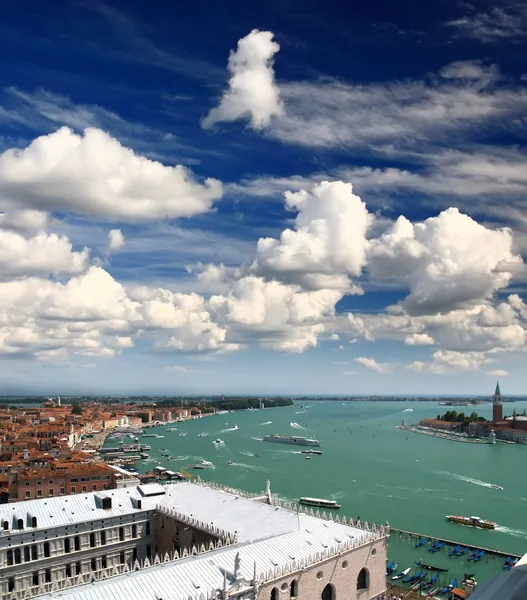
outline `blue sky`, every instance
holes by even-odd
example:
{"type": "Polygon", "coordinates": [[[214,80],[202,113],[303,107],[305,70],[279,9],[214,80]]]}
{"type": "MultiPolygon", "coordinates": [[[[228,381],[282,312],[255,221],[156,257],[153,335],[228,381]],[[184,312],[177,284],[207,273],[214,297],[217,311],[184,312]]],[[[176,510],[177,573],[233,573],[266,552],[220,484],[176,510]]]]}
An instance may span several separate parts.
{"type": "Polygon", "coordinates": [[[218,4],[198,1],[182,7],[169,1],[67,0],[45,4],[31,0],[5,0],[0,20],[0,368],[4,393],[343,394],[491,394],[498,377],[504,394],[523,394],[527,308],[525,302],[527,231],[525,200],[527,189],[527,4],[520,2],[342,2],[270,1],[258,6],[232,0],[218,4]]]}

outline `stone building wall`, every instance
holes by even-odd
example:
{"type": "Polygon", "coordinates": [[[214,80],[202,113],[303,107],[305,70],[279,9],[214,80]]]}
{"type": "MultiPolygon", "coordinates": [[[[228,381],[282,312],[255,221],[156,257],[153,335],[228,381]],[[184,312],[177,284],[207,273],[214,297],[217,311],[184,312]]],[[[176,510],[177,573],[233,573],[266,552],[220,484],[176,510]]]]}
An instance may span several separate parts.
{"type": "Polygon", "coordinates": [[[194,546],[199,547],[202,543],[208,549],[210,542],[216,543],[218,537],[194,528],[167,515],[159,512],[155,517],[155,532],[157,543],[157,550],[160,556],[164,556],[165,552],[170,554],[177,549],[179,553],[186,547],[188,551],[194,546]]]}
{"type": "Polygon", "coordinates": [[[41,530],[33,530],[13,531],[0,535],[0,599],[12,598],[13,592],[27,588],[37,588],[40,584],[58,582],[83,574],[126,563],[132,566],[136,559],[143,560],[149,555],[154,557],[157,550],[156,545],[153,511],[146,511],[142,513],[127,515],[122,518],[113,518],[41,530]],[[78,537],[78,550],[74,539],[78,537]],[[94,547],[91,539],[92,534],[94,547]]]}
{"type": "Polygon", "coordinates": [[[270,582],[260,587],[257,596],[258,600],[293,600],[297,598],[304,600],[384,600],[386,587],[385,573],[387,550],[387,540],[378,540],[367,545],[347,552],[308,568],[270,582]],[[364,567],[368,572],[368,586],[363,589],[357,589],[359,574],[364,567]]]}

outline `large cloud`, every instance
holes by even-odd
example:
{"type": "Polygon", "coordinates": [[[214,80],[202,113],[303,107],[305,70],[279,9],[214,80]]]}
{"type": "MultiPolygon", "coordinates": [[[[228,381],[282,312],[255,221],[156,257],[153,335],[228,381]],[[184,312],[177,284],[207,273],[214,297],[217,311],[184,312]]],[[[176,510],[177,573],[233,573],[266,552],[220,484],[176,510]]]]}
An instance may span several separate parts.
{"type": "Polygon", "coordinates": [[[24,208],[40,211],[73,213],[124,221],[144,221],[168,218],[188,217],[206,212],[222,194],[221,182],[209,178],[202,184],[195,179],[189,170],[181,165],[170,167],[137,155],[106,133],[97,129],[86,129],[83,136],[75,134],[71,129],[64,127],[53,133],[37,138],[24,150],[9,149],[0,155],[0,208],[9,211],[24,208]]]}
{"type": "Polygon", "coordinates": [[[89,249],[85,248],[79,252],[73,251],[71,242],[64,236],[60,237],[54,234],[49,235],[43,232],[27,239],[17,232],[0,229],[0,278],[5,280],[17,277],[52,274],[56,276],[72,275],[84,272],[88,268],[89,256],[89,249]]]}
{"type": "MultiPolygon", "coordinates": [[[[295,229],[285,229],[278,240],[273,238],[263,238],[258,241],[256,258],[250,270],[257,274],[299,284],[308,289],[332,288],[352,291],[348,276],[359,276],[366,261],[367,240],[366,235],[374,217],[369,214],[365,204],[358,196],[354,195],[351,184],[340,182],[322,182],[311,190],[285,194],[286,205],[288,209],[298,211],[294,223],[295,229]]],[[[355,287],[354,292],[360,291],[355,287]]]]}
{"type": "Polygon", "coordinates": [[[282,114],[283,109],[278,88],[275,83],[272,62],[274,56],[279,49],[279,45],[273,41],[273,33],[266,31],[254,30],[239,41],[237,50],[229,55],[228,68],[231,75],[228,88],[222,96],[219,106],[212,109],[202,122],[203,127],[207,128],[217,123],[234,121],[240,119],[249,118],[251,127],[255,129],[261,129],[267,126],[273,116],[282,114]]]}
{"type": "Polygon", "coordinates": [[[368,267],[373,276],[405,282],[410,286],[410,293],[403,303],[407,311],[412,314],[447,312],[457,308],[467,307],[492,297],[495,291],[507,287],[511,278],[510,266],[522,263],[520,256],[513,253],[512,233],[509,229],[490,230],[454,208],[450,208],[439,215],[428,219],[421,223],[414,224],[401,216],[394,225],[378,239],[371,241],[368,252],[368,267]]]}
{"type": "Polygon", "coordinates": [[[160,288],[126,288],[101,267],[92,266],[83,274],[63,283],[36,278],[0,283],[0,354],[27,354],[39,357],[41,353],[64,349],[77,354],[95,356],[112,356],[134,345],[134,338],[141,336],[151,339],[159,350],[184,351],[200,351],[221,349],[226,336],[226,330],[212,321],[205,300],[197,294],[176,294],[160,288]]]}

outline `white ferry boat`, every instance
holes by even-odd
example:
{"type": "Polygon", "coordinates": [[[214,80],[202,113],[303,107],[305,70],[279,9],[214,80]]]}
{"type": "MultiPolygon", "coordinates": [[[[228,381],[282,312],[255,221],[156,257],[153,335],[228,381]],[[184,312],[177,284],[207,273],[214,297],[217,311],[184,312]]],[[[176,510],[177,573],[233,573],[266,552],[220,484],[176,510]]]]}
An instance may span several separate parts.
{"type": "Polygon", "coordinates": [[[316,507],[325,508],[339,509],[342,507],[336,501],[323,499],[304,497],[299,498],[299,503],[305,505],[316,507]]]}
{"type": "Polygon", "coordinates": [[[288,444],[317,447],[321,445],[320,441],[313,438],[309,438],[298,436],[284,436],[276,434],[272,435],[268,435],[264,436],[263,440],[269,442],[281,443],[288,444]]]}

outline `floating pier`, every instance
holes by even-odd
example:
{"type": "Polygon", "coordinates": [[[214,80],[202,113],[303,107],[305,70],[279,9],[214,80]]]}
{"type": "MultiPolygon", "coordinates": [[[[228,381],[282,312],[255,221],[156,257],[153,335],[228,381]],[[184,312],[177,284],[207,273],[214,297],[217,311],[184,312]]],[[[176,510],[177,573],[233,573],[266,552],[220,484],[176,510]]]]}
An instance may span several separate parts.
{"type": "Polygon", "coordinates": [[[450,540],[425,534],[399,529],[391,527],[391,532],[406,536],[412,539],[419,539],[428,538],[429,542],[439,541],[449,545],[455,547],[459,544],[460,546],[464,547],[468,546],[474,550],[483,550],[487,556],[493,556],[506,559],[509,555],[512,559],[517,558],[521,558],[521,556],[519,555],[485,547],[477,547],[472,544],[458,541],[450,540]]]}

